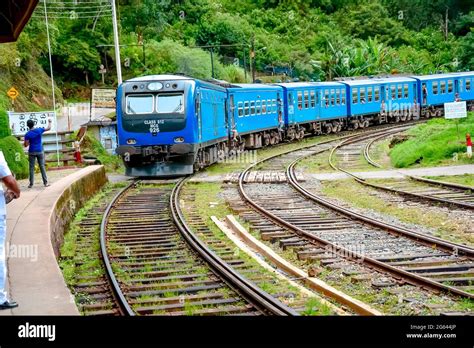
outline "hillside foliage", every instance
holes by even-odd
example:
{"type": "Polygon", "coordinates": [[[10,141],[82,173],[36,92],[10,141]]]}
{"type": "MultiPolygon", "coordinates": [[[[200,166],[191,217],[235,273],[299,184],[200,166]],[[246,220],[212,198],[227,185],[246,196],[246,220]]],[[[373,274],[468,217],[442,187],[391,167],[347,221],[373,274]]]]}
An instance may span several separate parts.
{"type": "MultiPolygon", "coordinates": [[[[432,73],[440,71],[474,70],[474,3],[460,0],[182,0],[117,0],[122,61],[124,78],[161,73],[180,73],[199,78],[210,78],[212,74],[210,49],[202,46],[214,46],[214,77],[234,82],[250,81],[250,49],[255,48],[255,64],[258,76],[276,74],[275,79],[328,80],[344,76],[361,76],[400,73],[432,73]]],[[[63,95],[67,98],[80,98],[90,85],[102,85],[99,70],[101,63],[107,68],[106,85],[116,85],[116,81],[111,17],[103,15],[93,0],[84,1],[78,0],[77,8],[87,11],[89,19],[70,17],[71,1],[58,1],[50,4],[50,10],[57,15],[50,18],[50,30],[55,78],[58,85],[57,94],[60,103],[63,95]],[[58,12],[65,15],[56,19],[58,12]]],[[[0,110],[13,107],[4,92],[13,84],[22,92],[16,103],[16,108],[50,108],[51,85],[48,79],[49,64],[43,6],[39,6],[17,43],[0,45],[0,110]]]]}

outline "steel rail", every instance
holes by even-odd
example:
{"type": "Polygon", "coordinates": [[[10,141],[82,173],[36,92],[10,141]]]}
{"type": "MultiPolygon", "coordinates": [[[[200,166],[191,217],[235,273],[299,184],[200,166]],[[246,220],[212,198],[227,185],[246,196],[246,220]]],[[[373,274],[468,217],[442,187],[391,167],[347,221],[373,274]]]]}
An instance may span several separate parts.
{"type": "MultiPolygon", "coordinates": [[[[474,258],[474,249],[467,247],[463,245],[446,241],[436,237],[431,237],[374,219],[352,211],[332,203],[306,190],[298,181],[295,172],[295,167],[299,161],[311,155],[311,154],[301,156],[292,162],[287,168],[286,175],[291,186],[307,198],[348,217],[371,225],[375,227],[382,228],[388,232],[404,236],[431,247],[433,247],[455,254],[465,255],[467,257],[474,258]]],[[[362,257],[363,261],[380,269],[389,271],[391,273],[402,277],[409,280],[414,283],[437,290],[452,293],[462,297],[474,299],[474,295],[451,286],[446,285],[392,266],[364,255],[358,255],[358,257],[362,257]]],[[[346,250],[338,246],[332,246],[344,251],[346,250]]],[[[298,229],[295,225],[291,227],[298,229]]]]}
{"type": "MultiPolygon", "coordinates": [[[[278,225],[286,228],[316,244],[330,247],[346,258],[357,261],[361,260],[370,266],[389,273],[410,283],[436,291],[441,291],[454,294],[464,298],[474,299],[474,294],[469,293],[456,288],[417,275],[369,257],[355,253],[351,250],[345,248],[318,237],[288,222],[272,213],[261,206],[249,197],[244,188],[244,180],[248,173],[255,167],[268,160],[293,152],[303,149],[290,150],[283,153],[271,156],[250,165],[240,174],[238,183],[239,193],[244,201],[278,225]]],[[[439,239],[435,237],[430,237],[402,228],[384,223],[376,220],[337,206],[312,194],[299,185],[294,170],[295,165],[303,158],[327,151],[328,150],[321,150],[314,153],[304,155],[293,161],[287,168],[286,175],[289,182],[295,189],[306,197],[352,218],[359,220],[398,234],[402,234],[418,241],[424,241],[432,246],[434,245],[440,247],[453,253],[462,253],[470,257],[474,257],[474,249],[439,239]]],[[[313,147],[326,143],[337,141],[338,139],[319,143],[304,148],[313,147]]],[[[365,133],[364,134],[353,136],[358,138],[367,136],[369,134],[365,133]]],[[[371,135],[378,132],[370,132],[371,135]]],[[[351,138],[351,135],[344,138],[351,138]]]]}
{"type": "Polygon", "coordinates": [[[136,185],[139,181],[133,181],[119,192],[112,200],[107,207],[104,213],[100,229],[100,250],[103,264],[104,264],[106,276],[111,286],[113,296],[117,304],[122,315],[131,316],[135,316],[136,314],[130,306],[123,293],[113,270],[112,265],[107,250],[106,235],[108,219],[112,210],[122,196],[130,189],[136,185]]]}
{"type": "MultiPolygon", "coordinates": [[[[474,209],[474,204],[436,197],[389,188],[384,186],[366,182],[363,178],[357,177],[364,182],[358,181],[365,185],[407,196],[430,200],[445,204],[457,206],[468,209],[474,209]]],[[[424,178],[403,173],[399,171],[399,173],[412,180],[442,187],[465,191],[469,191],[474,192],[474,187],[430,179],[424,178]]],[[[375,138],[368,142],[364,148],[364,156],[368,163],[375,167],[380,168],[383,166],[376,162],[370,157],[370,148],[374,142],[390,134],[383,134],[380,136],[375,138]]]]}
{"type": "Polygon", "coordinates": [[[217,255],[203,242],[193,233],[191,228],[187,224],[180,207],[179,200],[180,191],[188,178],[182,178],[173,189],[170,198],[170,205],[173,219],[175,224],[183,237],[186,241],[214,270],[221,277],[233,288],[251,303],[256,304],[259,309],[270,314],[282,316],[299,316],[297,312],[284,304],[245,278],[237,272],[217,255]]]}

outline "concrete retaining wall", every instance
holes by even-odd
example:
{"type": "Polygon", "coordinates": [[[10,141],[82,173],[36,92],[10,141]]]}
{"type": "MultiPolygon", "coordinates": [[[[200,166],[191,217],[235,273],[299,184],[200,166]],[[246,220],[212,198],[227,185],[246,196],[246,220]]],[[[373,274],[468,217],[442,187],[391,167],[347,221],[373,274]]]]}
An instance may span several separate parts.
{"type": "Polygon", "coordinates": [[[56,259],[60,256],[60,249],[64,240],[64,234],[75,215],[93,195],[101,189],[107,183],[107,179],[104,166],[93,166],[95,168],[72,182],[70,186],[66,187],[55,203],[50,218],[50,227],[51,241],[56,259]]]}

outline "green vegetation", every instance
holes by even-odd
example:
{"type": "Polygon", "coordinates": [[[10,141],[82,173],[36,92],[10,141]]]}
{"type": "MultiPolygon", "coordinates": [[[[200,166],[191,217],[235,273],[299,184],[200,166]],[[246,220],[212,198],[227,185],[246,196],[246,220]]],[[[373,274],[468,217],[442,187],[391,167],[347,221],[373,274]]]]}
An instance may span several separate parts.
{"type": "Polygon", "coordinates": [[[23,179],[28,177],[29,169],[28,164],[28,160],[23,150],[22,146],[17,139],[13,136],[8,136],[0,140],[0,149],[3,153],[8,164],[10,169],[17,179],[23,179]]]}
{"type": "Polygon", "coordinates": [[[462,185],[474,187],[474,175],[470,174],[463,174],[465,175],[449,176],[429,177],[426,178],[431,179],[447,182],[450,182],[460,184],[462,185]]]}
{"type": "Polygon", "coordinates": [[[393,165],[398,168],[403,168],[415,165],[426,166],[431,166],[445,164],[453,164],[474,163],[474,159],[468,159],[465,154],[466,150],[465,135],[467,133],[474,134],[474,113],[470,112],[467,118],[459,120],[459,139],[455,120],[437,119],[430,120],[428,123],[419,125],[410,129],[407,133],[410,137],[408,140],[394,146],[390,153],[391,160],[393,165]]]}
{"type": "Polygon", "coordinates": [[[116,171],[118,172],[123,171],[123,164],[119,156],[111,154],[109,154],[99,141],[94,137],[88,134],[86,134],[81,146],[82,156],[91,156],[95,157],[105,166],[108,171],[116,171]]]}

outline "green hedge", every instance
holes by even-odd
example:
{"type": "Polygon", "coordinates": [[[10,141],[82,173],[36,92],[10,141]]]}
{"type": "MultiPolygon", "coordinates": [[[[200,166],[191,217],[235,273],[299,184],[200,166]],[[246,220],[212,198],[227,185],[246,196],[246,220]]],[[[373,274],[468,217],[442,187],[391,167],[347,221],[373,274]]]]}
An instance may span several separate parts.
{"type": "Polygon", "coordinates": [[[15,175],[17,179],[23,179],[28,177],[29,170],[28,161],[21,144],[14,136],[7,136],[0,140],[0,149],[3,153],[11,171],[15,175]]]}
{"type": "Polygon", "coordinates": [[[11,135],[11,129],[10,129],[8,116],[6,111],[2,110],[0,110],[0,139],[2,139],[6,137],[11,135]]]}

